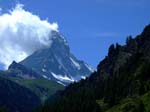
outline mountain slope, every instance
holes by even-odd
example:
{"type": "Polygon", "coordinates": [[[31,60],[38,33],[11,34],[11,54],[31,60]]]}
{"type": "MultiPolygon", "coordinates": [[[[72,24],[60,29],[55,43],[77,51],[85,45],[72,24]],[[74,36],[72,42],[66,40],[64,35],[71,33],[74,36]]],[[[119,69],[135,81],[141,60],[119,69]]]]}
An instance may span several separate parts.
{"type": "Polygon", "coordinates": [[[56,102],[52,102],[46,105],[38,110],[36,110],[40,112],[42,111],[47,112],[51,111],[56,112],[88,112],[86,111],[93,112],[145,112],[149,112],[150,104],[149,96],[150,86],[150,29],[150,25],[148,25],[140,35],[133,39],[132,37],[128,37],[126,41],[126,45],[122,46],[118,44],[110,46],[108,56],[106,56],[104,60],[100,62],[97,68],[97,72],[94,72],[90,77],[85,80],[82,80],[78,83],[72,84],[65,89],[58,98],[56,102]]]}
{"type": "Polygon", "coordinates": [[[30,112],[40,104],[40,100],[39,99],[36,95],[26,88],[19,85],[18,84],[11,81],[7,79],[0,77],[0,107],[5,108],[9,111],[7,112],[30,112]]]}
{"type": "Polygon", "coordinates": [[[11,77],[18,77],[26,79],[31,79],[42,78],[42,76],[41,76],[37,73],[31,69],[28,68],[20,64],[15,62],[14,60],[12,63],[8,68],[7,73],[10,74],[11,77]]]}
{"type": "Polygon", "coordinates": [[[34,71],[18,63],[14,62],[9,66],[9,67],[7,71],[3,71],[1,72],[1,76],[2,76],[12,81],[17,83],[22,86],[27,88],[37,95],[41,100],[43,102],[49,97],[55,93],[55,92],[59,90],[63,90],[64,88],[64,86],[53,81],[49,80],[48,80],[44,78],[40,75],[34,71]]]}
{"type": "Polygon", "coordinates": [[[22,85],[22,86],[27,88],[37,95],[41,100],[42,103],[48,99],[46,98],[52,97],[50,96],[54,94],[58,91],[64,90],[64,86],[63,86],[52,81],[50,81],[46,79],[31,79],[31,80],[16,78],[11,78],[12,81],[14,81],[19,84],[22,85]]]}
{"type": "Polygon", "coordinates": [[[27,58],[21,62],[20,63],[25,66],[29,68],[31,68],[35,71],[40,74],[45,78],[50,79],[48,80],[53,80],[64,85],[65,85],[72,82],[77,81],[90,75],[90,74],[93,70],[86,64],[84,62],[77,59],[70,53],[70,49],[67,42],[62,35],[61,35],[57,32],[53,31],[51,37],[52,43],[50,47],[43,49],[37,51],[27,58]]]}

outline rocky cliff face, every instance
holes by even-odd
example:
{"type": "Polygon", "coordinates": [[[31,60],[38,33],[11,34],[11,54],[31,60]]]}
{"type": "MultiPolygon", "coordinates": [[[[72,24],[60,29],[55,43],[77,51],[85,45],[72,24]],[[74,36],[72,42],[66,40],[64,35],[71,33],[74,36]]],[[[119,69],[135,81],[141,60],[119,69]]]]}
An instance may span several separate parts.
{"type": "Polygon", "coordinates": [[[14,61],[12,63],[8,68],[7,73],[8,73],[13,77],[18,77],[26,79],[38,79],[43,77],[41,76],[37,73],[31,69],[30,69],[26,67],[21,64],[17,63],[14,61]]]}

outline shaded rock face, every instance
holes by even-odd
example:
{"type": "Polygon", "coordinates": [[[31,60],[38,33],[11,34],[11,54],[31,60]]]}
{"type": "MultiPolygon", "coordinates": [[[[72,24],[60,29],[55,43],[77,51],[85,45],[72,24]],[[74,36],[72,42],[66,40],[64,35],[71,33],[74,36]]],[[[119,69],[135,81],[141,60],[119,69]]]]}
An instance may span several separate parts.
{"type": "Polygon", "coordinates": [[[14,61],[13,61],[11,65],[9,67],[7,71],[8,74],[12,77],[18,77],[28,79],[42,78],[42,76],[41,76],[37,73],[31,69],[26,67],[21,64],[17,63],[14,61]]]}
{"type": "Polygon", "coordinates": [[[39,74],[45,78],[56,81],[57,82],[65,85],[75,81],[77,81],[90,75],[90,74],[93,70],[85,63],[84,62],[77,59],[74,55],[70,53],[70,49],[67,42],[63,36],[57,32],[53,31],[51,37],[52,42],[51,46],[48,47],[44,49],[39,50],[34,53],[21,62],[19,63],[35,71],[39,74]]]}

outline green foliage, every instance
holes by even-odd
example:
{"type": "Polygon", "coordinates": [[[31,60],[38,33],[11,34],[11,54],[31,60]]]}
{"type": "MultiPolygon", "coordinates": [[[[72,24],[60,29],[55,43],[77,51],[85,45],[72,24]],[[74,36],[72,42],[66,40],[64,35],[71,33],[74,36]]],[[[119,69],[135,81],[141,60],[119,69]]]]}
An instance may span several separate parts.
{"type": "Polygon", "coordinates": [[[105,112],[145,112],[145,109],[143,104],[141,100],[136,98],[127,98],[123,99],[122,101],[119,101],[121,102],[105,112]]]}
{"type": "Polygon", "coordinates": [[[104,99],[100,99],[102,100],[96,100],[96,101],[99,106],[101,110],[101,112],[106,112],[104,111],[108,110],[109,106],[107,103],[105,103],[104,99]]]}
{"type": "Polygon", "coordinates": [[[150,112],[150,92],[149,92],[145,94],[141,97],[141,99],[143,102],[146,112],[150,112]]]}
{"type": "Polygon", "coordinates": [[[25,79],[14,77],[16,78],[11,78],[12,81],[14,81],[19,84],[29,89],[33,92],[39,97],[40,97],[41,101],[43,102],[45,101],[52,95],[57,91],[59,90],[63,90],[64,88],[65,87],[55,82],[45,79],[25,79]]]}
{"type": "MultiPolygon", "coordinates": [[[[55,105],[49,106],[49,104],[46,105],[38,110],[35,111],[39,112],[37,111],[50,112],[48,111],[57,112],[85,112],[89,111],[92,112],[98,112],[99,110],[98,106],[95,100],[93,91],[91,91],[91,89],[87,87],[87,89],[85,86],[80,88],[80,85],[76,85],[78,86],[78,90],[77,91],[72,93],[70,90],[68,94],[67,92],[66,95],[65,95],[59,99],[55,102],[55,105]],[[80,105],[81,104],[83,105],[80,105]]],[[[74,91],[74,89],[71,90],[74,91]]]]}

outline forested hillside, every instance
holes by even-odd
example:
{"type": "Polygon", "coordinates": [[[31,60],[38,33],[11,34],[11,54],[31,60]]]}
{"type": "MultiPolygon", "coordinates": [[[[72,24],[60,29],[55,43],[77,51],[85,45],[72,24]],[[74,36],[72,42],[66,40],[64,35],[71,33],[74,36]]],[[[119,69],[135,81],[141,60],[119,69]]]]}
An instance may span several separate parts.
{"type": "Polygon", "coordinates": [[[26,88],[17,84],[18,83],[15,83],[7,79],[0,77],[0,112],[6,111],[7,112],[30,112],[35,108],[40,105],[40,101],[39,97],[38,97],[32,92],[26,88]]]}
{"type": "Polygon", "coordinates": [[[85,80],[82,80],[78,83],[72,84],[65,89],[58,98],[55,102],[47,103],[43,107],[36,110],[36,112],[150,112],[150,25],[148,25],[141,34],[134,38],[129,36],[126,41],[126,45],[122,46],[118,44],[110,46],[108,54],[103,61],[101,61],[97,67],[97,71],[93,73],[90,77],[85,80]]]}

